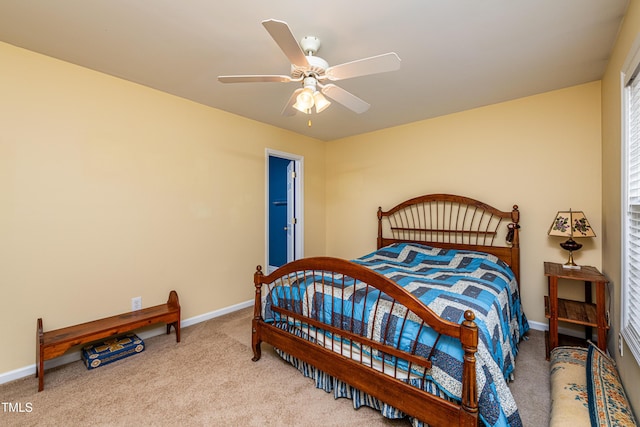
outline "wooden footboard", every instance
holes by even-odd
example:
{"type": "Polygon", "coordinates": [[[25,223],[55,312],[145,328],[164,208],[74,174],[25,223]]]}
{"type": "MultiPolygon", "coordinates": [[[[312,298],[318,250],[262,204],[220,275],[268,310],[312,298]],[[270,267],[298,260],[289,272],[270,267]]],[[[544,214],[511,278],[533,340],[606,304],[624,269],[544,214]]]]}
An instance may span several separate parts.
{"type": "Polygon", "coordinates": [[[433,426],[476,426],[478,422],[478,396],[476,386],[476,354],[478,342],[478,333],[473,312],[466,311],[461,325],[440,318],[413,295],[387,278],[370,269],[346,260],[324,257],[302,259],[287,264],[268,276],[264,275],[260,265],[254,275],[255,291],[255,306],[252,324],[252,344],[255,362],[261,357],[260,344],[265,342],[412,416],[433,426]],[[463,362],[461,404],[431,394],[422,388],[431,367],[431,357],[440,335],[452,337],[459,341],[464,353],[463,362]],[[417,338],[429,327],[440,334],[430,343],[419,342],[417,338]],[[278,308],[270,300],[286,293],[294,298],[295,303],[284,303],[278,308]],[[360,303],[364,299],[374,300],[373,309],[359,317],[360,303]],[[398,340],[399,336],[411,329],[416,332],[416,340],[398,340]]]}

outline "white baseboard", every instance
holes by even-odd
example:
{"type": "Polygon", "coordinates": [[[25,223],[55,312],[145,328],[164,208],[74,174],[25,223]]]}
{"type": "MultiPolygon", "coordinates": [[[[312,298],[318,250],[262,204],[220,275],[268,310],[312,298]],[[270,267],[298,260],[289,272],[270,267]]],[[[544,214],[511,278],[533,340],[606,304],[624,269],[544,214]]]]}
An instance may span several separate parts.
{"type": "Polygon", "coordinates": [[[253,299],[244,302],[220,309],[184,320],[181,323],[181,327],[186,327],[209,320],[218,317],[253,306],[255,304],[253,299]]]}
{"type": "Polygon", "coordinates": [[[548,325],[547,323],[532,321],[528,321],[530,328],[534,330],[545,331],[549,330],[548,329],[548,325]]]}
{"type": "MultiPolygon", "coordinates": [[[[565,327],[559,326],[558,330],[558,334],[567,336],[582,339],[586,338],[584,332],[576,329],[570,329],[565,327]]],[[[549,329],[548,323],[541,322],[529,321],[530,328],[533,330],[548,331],[549,329]]],[[[593,327],[593,334],[591,338],[592,342],[597,342],[597,328],[593,327]]]]}
{"type": "MultiPolygon", "coordinates": [[[[253,299],[227,307],[187,319],[181,321],[181,328],[190,326],[246,308],[251,307],[254,303],[253,299]]],[[[32,375],[35,376],[36,368],[36,363],[30,365],[0,374],[0,384],[2,384],[32,375]]],[[[65,354],[62,356],[46,361],[44,365],[45,370],[73,362],[81,359],[81,352],[77,350],[65,354]]],[[[166,333],[166,326],[160,326],[150,329],[146,329],[137,334],[140,338],[145,339],[166,333]]]]}

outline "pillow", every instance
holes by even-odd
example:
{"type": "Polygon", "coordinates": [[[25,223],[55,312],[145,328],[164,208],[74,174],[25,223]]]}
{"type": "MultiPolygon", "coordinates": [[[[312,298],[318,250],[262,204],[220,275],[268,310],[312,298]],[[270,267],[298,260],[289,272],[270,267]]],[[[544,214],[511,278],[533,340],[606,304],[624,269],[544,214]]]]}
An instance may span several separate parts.
{"type": "Polygon", "coordinates": [[[587,355],[586,374],[589,414],[592,426],[637,426],[636,422],[625,393],[613,360],[594,345],[590,343],[587,355]]]}

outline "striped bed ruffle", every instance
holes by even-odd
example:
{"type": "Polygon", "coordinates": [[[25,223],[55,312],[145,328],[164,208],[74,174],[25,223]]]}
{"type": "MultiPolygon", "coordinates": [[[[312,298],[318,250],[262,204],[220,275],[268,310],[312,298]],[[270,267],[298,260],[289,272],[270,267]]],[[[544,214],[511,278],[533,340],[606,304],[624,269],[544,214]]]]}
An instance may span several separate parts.
{"type": "MultiPolygon", "coordinates": [[[[365,406],[378,410],[385,418],[394,419],[409,418],[413,427],[428,427],[425,423],[413,417],[409,417],[403,412],[392,406],[387,404],[372,396],[348,384],[285,352],[274,347],[274,349],[282,359],[289,363],[300,371],[304,376],[313,380],[316,388],[321,389],[328,393],[333,393],[334,399],[343,398],[351,399],[355,409],[365,406]]],[[[424,382],[423,390],[442,398],[451,400],[443,393],[431,382],[424,382]]]]}

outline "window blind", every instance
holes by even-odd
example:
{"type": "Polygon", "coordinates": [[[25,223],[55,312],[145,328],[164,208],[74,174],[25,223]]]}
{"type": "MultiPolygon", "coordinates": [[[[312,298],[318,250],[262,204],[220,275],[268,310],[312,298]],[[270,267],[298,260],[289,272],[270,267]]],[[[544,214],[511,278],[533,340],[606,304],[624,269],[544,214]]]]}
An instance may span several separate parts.
{"type": "Polygon", "coordinates": [[[626,138],[625,157],[626,183],[623,198],[623,211],[625,216],[624,225],[623,291],[622,296],[622,333],[628,345],[636,360],[640,364],[640,78],[633,78],[628,83],[625,89],[626,109],[625,120],[626,138]]]}

